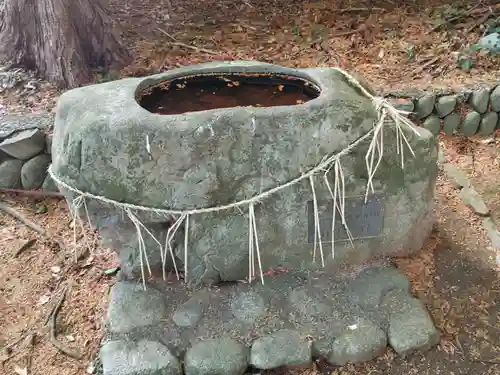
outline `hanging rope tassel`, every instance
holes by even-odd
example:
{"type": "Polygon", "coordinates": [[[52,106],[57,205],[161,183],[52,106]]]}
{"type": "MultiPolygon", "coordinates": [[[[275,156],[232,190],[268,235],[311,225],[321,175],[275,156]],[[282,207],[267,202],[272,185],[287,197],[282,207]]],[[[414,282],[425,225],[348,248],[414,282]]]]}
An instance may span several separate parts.
{"type": "Polygon", "coordinates": [[[141,225],[143,228],[143,224],[140,221],[132,211],[131,209],[126,208],[125,211],[128,217],[134,225],[136,229],[138,240],[139,255],[140,261],[142,281],[144,290],[146,290],[146,279],[144,267],[144,260],[145,260],[147,268],[151,277],[152,274],[148,257],[146,252],[144,240],[142,234],[141,225]]]}
{"type": "Polygon", "coordinates": [[[319,213],[318,205],[315,186],[313,176],[309,176],[310,185],[313,197],[314,222],[314,239],[313,258],[313,262],[317,261],[316,260],[316,251],[317,247],[319,247],[321,262],[323,268],[325,266],[323,249],[322,245],[321,232],[319,213]]]}
{"type": "MultiPolygon", "coordinates": [[[[180,277],[176,261],[175,256],[172,245],[172,241],[177,231],[181,225],[188,215],[186,214],[181,215],[167,231],[167,234],[165,242],[165,246],[168,250],[170,254],[172,261],[177,280],[180,280],[180,277]]],[[[166,256],[162,265],[163,272],[165,275],[166,266],[166,256]]]]}
{"type": "Polygon", "coordinates": [[[254,204],[250,203],[248,208],[249,222],[249,283],[255,278],[255,254],[257,259],[261,282],[264,286],[264,278],[261,260],[259,244],[258,233],[256,225],[256,221],[254,209],[254,204]]]}
{"type": "Polygon", "coordinates": [[[187,283],[188,273],[188,249],[189,229],[189,219],[190,219],[189,215],[186,215],[185,222],[185,226],[184,247],[184,279],[187,283]]]}

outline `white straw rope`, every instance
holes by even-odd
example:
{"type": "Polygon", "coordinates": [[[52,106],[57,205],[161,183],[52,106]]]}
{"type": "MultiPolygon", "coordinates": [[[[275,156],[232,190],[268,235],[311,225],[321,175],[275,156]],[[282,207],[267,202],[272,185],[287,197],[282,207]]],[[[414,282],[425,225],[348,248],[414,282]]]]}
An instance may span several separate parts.
{"type": "Polygon", "coordinates": [[[216,212],[227,210],[238,207],[246,206],[252,203],[258,203],[272,195],[298,183],[323,170],[331,164],[336,159],[347,154],[358,145],[370,137],[373,132],[373,128],[371,130],[337,154],[331,156],[307,172],[296,178],[282,185],[277,186],[261,193],[253,197],[236,202],[220,206],[182,210],[177,210],[151,207],[116,201],[106,197],[93,194],[88,192],[84,192],[66,183],[57,176],[53,171],[52,164],[48,167],[48,172],[55,182],[64,188],[84,197],[98,200],[105,203],[124,208],[135,210],[151,212],[164,215],[192,215],[216,212]]]}

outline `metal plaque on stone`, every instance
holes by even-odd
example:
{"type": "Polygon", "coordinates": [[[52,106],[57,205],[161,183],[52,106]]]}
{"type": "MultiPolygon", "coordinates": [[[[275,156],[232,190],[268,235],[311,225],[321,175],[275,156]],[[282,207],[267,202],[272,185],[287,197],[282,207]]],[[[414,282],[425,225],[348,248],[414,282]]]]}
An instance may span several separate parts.
{"type": "MultiPolygon", "coordinates": [[[[384,196],[380,194],[369,195],[365,203],[365,196],[345,197],[345,217],[347,226],[352,235],[353,239],[364,239],[378,237],[382,235],[384,227],[384,196]]],[[[331,242],[333,211],[332,213],[333,200],[326,202],[318,202],[318,208],[321,238],[321,242],[331,242]]],[[[314,204],[312,200],[307,202],[308,234],[308,243],[314,243],[315,229],[314,204]]],[[[341,219],[340,213],[337,211],[335,217],[334,242],[341,242],[349,240],[347,233],[341,219]]]]}

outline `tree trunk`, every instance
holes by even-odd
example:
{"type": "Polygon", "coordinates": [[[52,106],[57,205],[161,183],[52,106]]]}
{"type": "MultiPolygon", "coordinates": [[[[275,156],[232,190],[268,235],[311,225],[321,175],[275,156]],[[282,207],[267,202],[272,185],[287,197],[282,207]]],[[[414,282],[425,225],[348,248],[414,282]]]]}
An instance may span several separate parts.
{"type": "Polygon", "coordinates": [[[0,21],[0,59],[36,71],[44,78],[65,88],[70,88],[91,82],[93,77],[93,69],[101,67],[117,67],[130,61],[129,51],[121,45],[105,0],[4,0],[3,16],[0,21]]]}

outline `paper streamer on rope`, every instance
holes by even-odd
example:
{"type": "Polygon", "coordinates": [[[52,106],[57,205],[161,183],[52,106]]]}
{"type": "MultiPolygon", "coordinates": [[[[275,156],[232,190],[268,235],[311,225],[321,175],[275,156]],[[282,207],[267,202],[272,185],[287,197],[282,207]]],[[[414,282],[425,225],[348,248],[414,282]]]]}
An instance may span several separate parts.
{"type": "Polygon", "coordinates": [[[404,117],[408,112],[396,110],[383,98],[373,96],[355,79],[341,68],[332,68],[340,73],[353,85],[372,101],[377,111],[378,118],[372,129],[338,153],[333,155],[325,155],[319,164],[291,181],[260,193],[251,198],[221,206],[186,210],[178,210],[149,207],[116,201],[105,197],[82,191],[68,184],[59,176],[55,174],[51,164],[47,172],[59,186],[78,195],[73,201],[73,209],[74,241],[76,247],[76,221],[78,221],[83,231],[83,224],[78,216],[79,209],[83,206],[88,217],[86,199],[94,199],[121,209],[135,226],[137,232],[143,284],[146,288],[145,266],[151,272],[143,236],[143,231],[152,237],[158,244],[161,252],[162,270],[162,277],[166,278],[165,268],[168,254],[170,255],[177,278],[181,278],[176,262],[172,242],[178,230],[184,225],[184,274],[187,279],[188,268],[189,222],[191,216],[233,209],[237,209],[240,213],[245,214],[242,208],[247,207],[249,232],[248,247],[249,255],[249,282],[255,279],[256,273],[255,266],[256,260],[261,282],[264,283],[263,271],[260,253],[257,224],[255,213],[255,206],[274,194],[303,181],[308,178],[313,197],[314,215],[314,232],[313,261],[316,261],[317,252],[319,251],[322,267],[325,263],[319,218],[319,212],[314,179],[317,174],[324,172],[323,179],[333,200],[332,211],[331,244],[331,257],[335,256],[334,246],[335,238],[335,219],[338,212],[349,241],[353,245],[353,237],[348,227],[345,217],[345,180],[340,159],[364,141],[371,139],[365,158],[368,175],[365,197],[365,203],[369,194],[374,192],[373,179],[382,160],[384,148],[383,130],[388,118],[395,123],[397,153],[400,155],[402,168],[404,168],[404,145],[415,155],[405,134],[404,129],[410,130],[418,136],[419,134],[409,119],[404,117]],[[136,211],[149,212],[173,219],[173,225],[168,229],[165,242],[163,246],[137,217],[136,211]],[[334,184],[333,189],[326,175],[333,169],[334,175],[334,184]]]}

